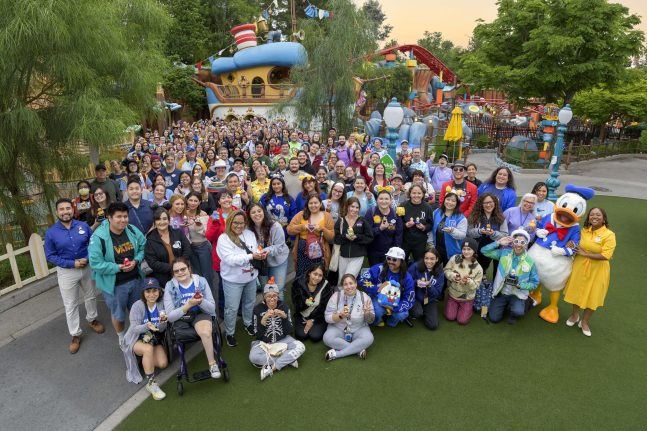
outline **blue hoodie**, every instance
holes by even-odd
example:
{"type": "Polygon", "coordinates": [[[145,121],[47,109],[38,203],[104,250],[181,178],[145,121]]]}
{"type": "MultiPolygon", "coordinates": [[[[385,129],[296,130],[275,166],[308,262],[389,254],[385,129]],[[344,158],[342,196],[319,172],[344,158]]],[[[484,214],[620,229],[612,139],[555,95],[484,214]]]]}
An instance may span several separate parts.
{"type": "Polygon", "coordinates": [[[431,271],[420,270],[420,262],[413,262],[409,267],[408,272],[411,276],[416,287],[417,285],[417,281],[423,278],[430,282],[427,288],[415,288],[415,294],[416,300],[422,304],[423,302],[424,304],[425,290],[430,301],[437,301],[441,299],[444,283],[444,273],[441,269],[439,276],[434,276],[431,271]]]}
{"type": "Polygon", "coordinates": [[[415,300],[414,284],[411,275],[407,273],[403,283],[400,282],[400,273],[394,273],[387,269],[386,279],[382,279],[381,274],[384,264],[377,264],[372,267],[361,275],[357,285],[364,290],[372,299],[376,299],[378,294],[378,285],[384,282],[392,280],[400,284],[401,295],[399,308],[392,310],[398,313],[408,311],[412,308],[415,300]]]}

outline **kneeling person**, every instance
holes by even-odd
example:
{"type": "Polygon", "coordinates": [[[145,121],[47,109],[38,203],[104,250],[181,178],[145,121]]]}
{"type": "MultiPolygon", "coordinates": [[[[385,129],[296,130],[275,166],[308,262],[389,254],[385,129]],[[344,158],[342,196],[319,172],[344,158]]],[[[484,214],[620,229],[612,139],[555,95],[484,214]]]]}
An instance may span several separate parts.
{"type": "Polygon", "coordinates": [[[263,301],[254,307],[252,325],[256,340],[252,342],[249,358],[253,365],[262,367],[260,373],[261,381],[288,365],[298,368],[297,359],[306,351],[303,343],[294,339],[290,335],[293,330],[293,324],[288,306],[279,299],[279,287],[274,284],[267,284],[264,288],[263,301]]]}
{"type": "Polygon", "coordinates": [[[533,259],[527,253],[527,246],[530,240],[529,234],[524,229],[516,229],[510,236],[502,238],[484,247],[481,251],[485,256],[499,260],[499,264],[493,284],[492,294],[493,298],[489,310],[489,319],[494,323],[501,321],[506,310],[510,310],[509,323],[514,324],[517,318],[522,317],[525,313],[529,292],[535,289],[539,283],[539,279],[533,259]],[[512,244],[512,248],[501,248],[512,244]]]}

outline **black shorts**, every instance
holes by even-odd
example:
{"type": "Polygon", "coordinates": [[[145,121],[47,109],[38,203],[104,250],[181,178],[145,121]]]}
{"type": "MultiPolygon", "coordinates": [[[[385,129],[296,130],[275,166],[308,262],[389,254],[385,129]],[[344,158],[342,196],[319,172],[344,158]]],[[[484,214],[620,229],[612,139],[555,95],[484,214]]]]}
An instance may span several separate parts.
{"type": "Polygon", "coordinates": [[[198,337],[196,332],[194,328],[197,323],[205,320],[212,321],[212,317],[208,314],[201,311],[197,313],[189,313],[185,315],[179,320],[173,323],[173,329],[175,333],[176,338],[180,340],[192,340],[198,337]]]}

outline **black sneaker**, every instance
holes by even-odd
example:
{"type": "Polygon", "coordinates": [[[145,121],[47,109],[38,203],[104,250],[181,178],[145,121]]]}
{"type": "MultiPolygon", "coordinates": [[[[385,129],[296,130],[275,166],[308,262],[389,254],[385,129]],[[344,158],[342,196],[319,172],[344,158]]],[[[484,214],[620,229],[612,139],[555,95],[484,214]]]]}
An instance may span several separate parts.
{"type": "Polygon", "coordinates": [[[237,342],[235,337],[232,335],[227,335],[226,338],[227,345],[230,347],[235,347],[237,346],[237,342]]]}
{"type": "Polygon", "coordinates": [[[507,321],[508,324],[512,325],[516,324],[517,320],[517,318],[513,316],[509,316],[508,320],[507,321]]]}
{"type": "Polygon", "coordinates": [[[255,337],[254,329],[252,324],[248,325],[250,326],[245,327],[245,329],[248,334],[249,335],[253,337],[254,335],[255,337]]]}

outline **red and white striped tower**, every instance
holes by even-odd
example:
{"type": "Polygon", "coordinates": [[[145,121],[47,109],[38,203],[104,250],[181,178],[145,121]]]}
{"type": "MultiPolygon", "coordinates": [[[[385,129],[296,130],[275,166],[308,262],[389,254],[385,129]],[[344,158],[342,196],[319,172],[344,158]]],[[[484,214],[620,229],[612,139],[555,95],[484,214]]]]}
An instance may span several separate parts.
{"type": "Polygon", "coordinates": [[[243,24],[235,27],[230,30],[230,33],[234,36],[238,51],[246,48],[251,47],[257,46],[256,33],[256,24],[243,24]]]}

